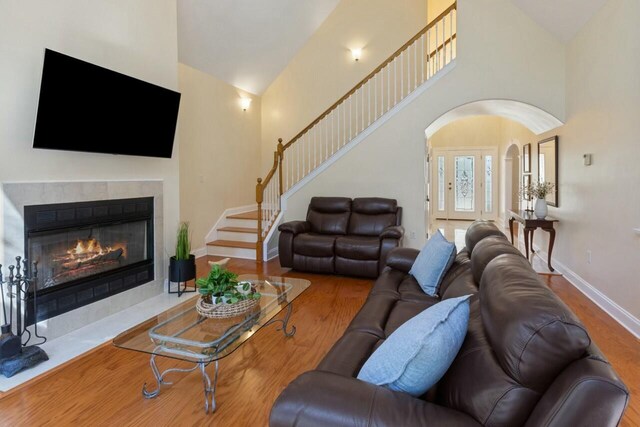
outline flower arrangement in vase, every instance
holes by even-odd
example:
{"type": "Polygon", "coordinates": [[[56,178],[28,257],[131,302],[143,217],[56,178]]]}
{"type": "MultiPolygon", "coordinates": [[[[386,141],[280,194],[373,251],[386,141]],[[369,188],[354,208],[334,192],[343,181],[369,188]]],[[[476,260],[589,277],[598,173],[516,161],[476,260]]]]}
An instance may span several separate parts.
{"type": "Polygon", "coordinates": [[[546,181],[543,182],[540,182],[531,184],[530,194],[536,198],[534,213],[538,219],[544,218],[548,213],[548,209],[547,205],[546,198],[549,194],[551,194],[556,184],[546,181]]]}

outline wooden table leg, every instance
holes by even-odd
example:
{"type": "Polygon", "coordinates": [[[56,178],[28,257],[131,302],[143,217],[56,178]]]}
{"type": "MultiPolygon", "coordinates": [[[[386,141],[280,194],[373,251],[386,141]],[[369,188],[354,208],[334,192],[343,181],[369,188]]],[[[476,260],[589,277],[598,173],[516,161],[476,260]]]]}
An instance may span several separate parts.
{"type": "Polygon", "coordinates": [[[513,228],[513,224],[514,220],[512,216],[509,220],[509,225],[511,241],[512,245],[514,244],[513,228]]]}
{"type": "Polygon", "coordinates": [[[528,228],[524,228],[524,234],[525,248],[525,252],[527,260],[529,260],[529,235],[530,229],[528,228]]]}
{"type": "Polygon", "coordinates": [[[536,252],[535,251],[533,247],[534,239],[534,235],[535,229],[531,229],[530,232],[530,249],[532,254],[536,252]]]}
{"type": "Polygon", "coordinates": [[[551,228],[545,228],[545,230],[549,233],[549,237],[548,258],[548,266],[549,270],[553,272],[555,271],[551,264],[552,254],[555,238],[555,230],[552,226],[551,228]]]}

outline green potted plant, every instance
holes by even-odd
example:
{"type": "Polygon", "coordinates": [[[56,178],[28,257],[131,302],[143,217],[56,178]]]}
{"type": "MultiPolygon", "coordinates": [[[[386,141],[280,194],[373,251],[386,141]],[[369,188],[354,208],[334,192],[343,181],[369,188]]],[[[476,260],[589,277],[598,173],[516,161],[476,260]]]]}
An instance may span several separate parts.
{"type": "Polygon", "coordinates": [[[169,280],[172,282],[180,283],[195,279],[196,275],[195,260],[195,255],[191,255],[191,238],[188,222],[181,222],[178,228],[175,256],[170,257],[169,276],[169,280]]]}
{"type": "Polygon", "coordinates": [[[238,282],[236,274],[214,263],[207,277],[197,279],[196,282],[200,296],[197,306],[199,313],[211,317],[228,317],[241,314],[253,308],[258,302],[261,295],[250,282],[244,281],[238,282]],[[215,312],[215,315],[209,315],[215,312]]]}

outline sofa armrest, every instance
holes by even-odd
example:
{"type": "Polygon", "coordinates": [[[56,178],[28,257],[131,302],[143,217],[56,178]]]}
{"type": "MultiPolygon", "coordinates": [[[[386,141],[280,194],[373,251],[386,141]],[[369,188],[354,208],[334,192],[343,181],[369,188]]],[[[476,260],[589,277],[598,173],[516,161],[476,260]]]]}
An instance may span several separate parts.
{"type": "Polygon", "coordinates": [[[290,221],[279,225],[278,230],[281,232],[287,232],[291,233],[295,235],[311,231],[311,226],[309,222],[305,221],[290,221]]]}
{"type": "Polygon", "coordinates": [[[389,238],[400,239],[403,237],[404,233],[404,228],[401,226],[390,226],[386,228],[385,228],[380,235],[381,239],[385,238],[389,238]]]}
{"type": "Polygon", "coordinates": [[[419,253],[419,250],[411,248],[395,248],[389,252],[386,261],[386,265],[397,270],[401,271],[405,273],[409,273],[419,253]]]}
{"type": "Polygon", "coordinates": [[[464,413],[415,398],[405,393],[397,392],[352,378],[328,372],[315,370],[302,374],[283,391],[274,404],[270,416],[270,427],[301,426],[429,426],[480,426],[476,421],[464,413]]]}

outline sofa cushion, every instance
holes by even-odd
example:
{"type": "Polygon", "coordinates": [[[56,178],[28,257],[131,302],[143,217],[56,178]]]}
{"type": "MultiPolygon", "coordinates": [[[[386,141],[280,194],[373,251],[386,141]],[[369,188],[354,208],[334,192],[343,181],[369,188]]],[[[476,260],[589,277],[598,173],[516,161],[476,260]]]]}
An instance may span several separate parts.
{"type": "Polygon", "coordinates": [[[325,235],[313,233],[304,233],[296,236],[293,243],[294,253],[297,254],[316,257],[320,257],[333,256],[336,236],[330,235],[325,235]]]}
{"type": "Polygon", "coordinates": [[[331,234],[343,235],[347,233],[347,229],[351,212],[351,199],[339,197],[313,197],[310,202],[306,218],[310,225],[312,233],[331,234]]]}
{"type": "Polygon", "coordinates": [[[480,286],[480,297],[483,302],[481,311],[483,323],[489,340],[500,364],[504,370],[519,383],[539,392],[543,392],[553,380],[567,365],[583,356],[591,343],[590,338],[583,325],[562,301],[544,284],[525,258],[519,255],[505,254],[497,257],[487,265],[480,286]]]}
{"type": "Polygon", "coordinates": [[[470,299],[470,315],[467,336],[457,356],[448,371],[438,384],[436,392],[436,401],[441,405],[467,413],[477,420],[480,424],[487,426],[501,427],[522,426],[540,398],[540,394],[521,385],[503,370],[486,336],[480,313],[480,299],[478,293],[470,299]]]}
{"type": "Polygon", "coordinates": [[[370,236],[379,236],[385,228],[392,226],[397,225],[397,202],[395,199],[373,198],[355,198],[352,204],[352,213],[349,221],[348,234],[370,236]]]}
{"type": "Polygon", "coordinates": [[[472,253],[476,244],[486,237],[491,236],[500,236],[506,239],[506,236],[497,227],[494,223],[487,220],[476,220],[468,228],[465,235],[465,244],[470,253],[472,253]]]}
{"type": "Polygon", "coordinates": [[[358,375],[358,379],[398,391],[402,391],[417,397],[427,392],[446,372],[459,350],[466,334],[469,317],[469,296],[443,301],[434,305],[406,322],[392,333],[378,348],[365,363],[358,375]]]}
{"type": "Polygon", "coordinates": [[[448,269],[455,260],[456,252],[455,244],[447,241],[442,235],[438,229],[427,242],[418,255],[411,269],[410,274],[414,276],[426,294],[431,295],[436,295],[438,291],[438,287],[448,269]]]}
{"type": "Polygon", "coordinates": [[[341,236],[336,238],[335,245],[335,254],[344,258],[359,260],[378,260],[380,253],[380,240],[376,237],[354,236],[341,236]]]}
{"type": "Polygon", "coordinates": [[[482,275],[488,263],[498,256],[507,253],[523,256],[519,250],[515,247],[505,238],[501,236],[489,236],[477,243],[471,255],[471,268],[474,279],[478,285],[481,281],[482,275]]]}

